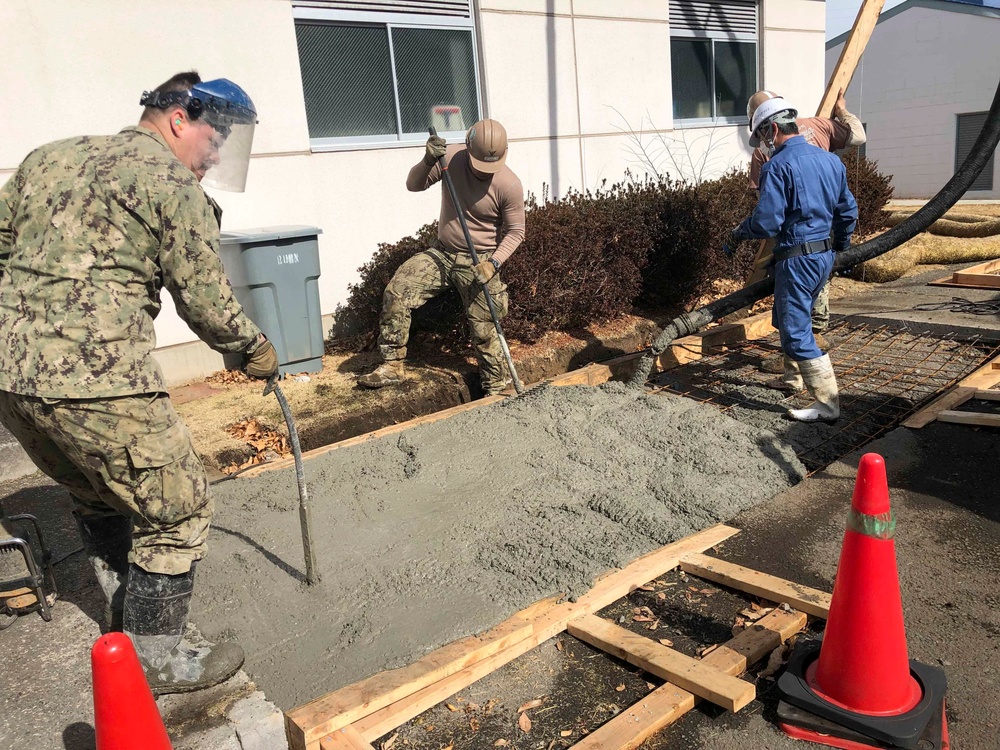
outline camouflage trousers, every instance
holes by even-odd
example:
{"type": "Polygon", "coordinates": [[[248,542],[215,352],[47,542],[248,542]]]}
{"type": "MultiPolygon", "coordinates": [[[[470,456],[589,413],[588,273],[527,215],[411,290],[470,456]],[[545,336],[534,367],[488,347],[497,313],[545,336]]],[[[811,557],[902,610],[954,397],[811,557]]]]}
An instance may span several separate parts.
{"type": "Polygon", "coordinates": [[[153,573],[176,575],[188,572],[192,562],[203,557],[214,506],[203,464],[195,452],[189,432],[179,419],[166,393],[95,399],[45,399],[0,391],[0,421],[16,438],[40,470],[68,490],[74,503],[74,513],[84,516],[124,515],[132,520],[132,547],[128,560],[153,573]]]}
{"type": "MultiPolygon", "coordinates": [[[[478,360],[483,388],[486,392],[497,392],[507,381],[506,366],[496,329],[480,284],[475,281],[471,265],[471,256],[467,253],[451,253],[432,247],[411,257],[398,268],[384,292],[380,321],[379,348],[383,358],[388,361],[405,359],[412,311],[451,286],[458,290],[466,311],[473,346],[478,360]]],[[[502,319],[508,311],[508,299],[507,288],[497,272],[487,286],[498,315],[502,319]]],[[[479,255],[481,260],[488,259],[489,254],[479,255]]]]}
{"type": "Polygon", "coordinates": [[[813,333],[821,333],[827,330],[829,326],[830,313],[829,308],[829,300],[830,280],[828,279],[821,289],[814,303],[811,318],[813,333]]]}

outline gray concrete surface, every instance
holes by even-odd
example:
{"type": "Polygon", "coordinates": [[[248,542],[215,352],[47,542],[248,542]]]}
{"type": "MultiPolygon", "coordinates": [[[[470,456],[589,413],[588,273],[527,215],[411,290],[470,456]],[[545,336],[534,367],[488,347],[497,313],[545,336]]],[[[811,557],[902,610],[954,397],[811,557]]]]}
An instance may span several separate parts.
{"type": "Polygon", "coordinates": [[[977,336],[987,341],[1000,342],[1000,290],[989,290],[929,285],[929,283],[950,276],[952,272],[973,266],[979,263],[965,263],[948,266],[934,266],[913,275],[873,287],[872,292],[859,296],[838,300],[832,304],[832,312],[836,315],[849,316],[855,320],[876,325],[890,324],[916,332],[929,331],[938,335],[977,336]],[[980,315],[943,309],[913,309],[919,306],[944,306],[955,298],[960,298],[977,303],[992,303],[995,311],[980,315]]]}

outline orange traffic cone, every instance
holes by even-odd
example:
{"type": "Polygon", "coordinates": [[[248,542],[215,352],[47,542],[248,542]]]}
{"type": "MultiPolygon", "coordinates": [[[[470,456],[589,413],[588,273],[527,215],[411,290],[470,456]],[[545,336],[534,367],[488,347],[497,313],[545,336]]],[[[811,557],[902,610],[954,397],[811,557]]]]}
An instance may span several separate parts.
{"type": "Polygon", "coordinates": [[[791,736],[839,748],[881,747],[943,749],[947,736],[943,703],[947,680],[940,669],[908,660],[894,545],[895,519],[891,510],[883,457],[870,452],[861,458],[836,578],[829,615],[821,647],[810,641],[797,648],[777,685],[784,698],[778,713],[781,728],[791,736]]]}
{"type": "Polygon", "coordinates": [[[144,673],[131,641],[125,633],[113,632],[99,637],[91,651],[94,701],[96,744],[98,750],[172,750],[170,742],[144,673]]]}

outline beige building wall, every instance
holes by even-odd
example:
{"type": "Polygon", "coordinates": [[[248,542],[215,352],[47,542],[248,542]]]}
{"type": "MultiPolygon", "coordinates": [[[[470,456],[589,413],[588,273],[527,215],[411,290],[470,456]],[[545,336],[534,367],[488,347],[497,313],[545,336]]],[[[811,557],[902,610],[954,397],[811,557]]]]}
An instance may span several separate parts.
{"type": "MultiPolygon", "coordinates": [[[[87,0],[4,0],[0,5],[0,42],[8,74],[0,78],[0,105],[8,115],[0,120],[0,181],[6,180],[29,150],[49,140],[85,133],[111,133],[138,120],[140,93],[182,69],[196,68],[205,78],[228,77],[250,92],[260,116],[245,194],[212,192],[224,209],[223,231],[287,224],[320,226],[321,307],[328,319],[348,297],[348,287],[382,242],[394,242],[437,217],[441,193],[410,194],[403,185],[408,169],[422,157],[422,144],[323,151],[310,149],[291,0],[87,0]]],[[[482,53],[480,60],[484,112],[504,122],[511,137],[510,164],[530,193],[555,197],[621,180],[627,171],[642,177],[651,167],[640,158],[637,139],[659,139],[675,156],[652,165],[675,176],[709,178],[750,158],[745,125],[676,129],[672,119],[669,4],[666,0],[480,0],[475,3],[482,53]]],[[[823,3],[817,0],[762,0],[760,56],[763,81],[808,109],[815,109],[823,90],[823,3]]],[[[157,320],[158,356],[170,384],[196,378],[221,367],[221,358],[198,341],[176,315],[166,293],[163,311],[157,320]]]]}
{"type": "MultiPolygon", "coordinates": [[[[1000,33],[1000,11],[931,1],[902,4],[883,16],[875,28],[847,94],[848,107],[867,124],[866,156],[878,161],[880,170],[892,176],[896,198],[929,198],[938,192],[955,173],[957,115],[989,111],[1000,75],[1000,55],[996,49],[1000,33]]],[[[968,191],[965,199],[1000,199],[1000,158],[994,158],[993,190],[968,191]]],[[[842,41],[826,51],[827,69],[832,71],[844,46],[842,41]]]]}

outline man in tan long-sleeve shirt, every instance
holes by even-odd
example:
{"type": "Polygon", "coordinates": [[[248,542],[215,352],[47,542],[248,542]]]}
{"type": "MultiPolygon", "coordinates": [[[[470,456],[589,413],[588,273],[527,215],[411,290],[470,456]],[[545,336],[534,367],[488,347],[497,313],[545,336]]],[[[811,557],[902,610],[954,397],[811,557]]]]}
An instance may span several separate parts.
{"type": "Polygon", "coordinates": [[[444,140],[434,135],[428,139],[424,159],[410,170],[406,185],[411,192],[422,192],[443,179],[439,158],[444,155],[480,262],[473,267],[461,225],[450,196],[443,189],[437,245],[414,255],[399,267],[384,292],[378,342],[383,361],[374,371],[360,377],[358,382],[365,387],[378,388],[405,380],[404,365],[412,311],[452,285],[459,292],[468,317],[472,341],[480,367],[483,390],[489,396],[500,392],[511,382],[482,287],[486,284],[499,317],[506,315],[508,307],[507,288],[499,276],[499,268],[523,241],[525,226],[524,192],[520,181],[505,163],[508,139],[502,124],[489,119],[477,122],[467,133],[465,145],[446,146],[444,140]]]}

